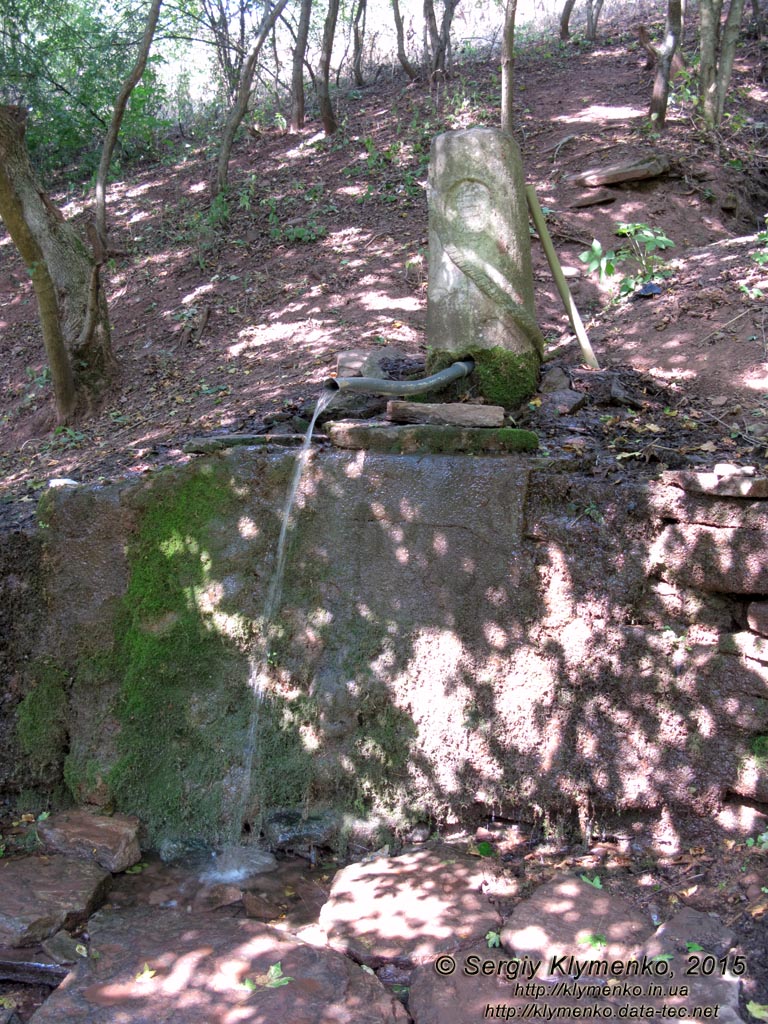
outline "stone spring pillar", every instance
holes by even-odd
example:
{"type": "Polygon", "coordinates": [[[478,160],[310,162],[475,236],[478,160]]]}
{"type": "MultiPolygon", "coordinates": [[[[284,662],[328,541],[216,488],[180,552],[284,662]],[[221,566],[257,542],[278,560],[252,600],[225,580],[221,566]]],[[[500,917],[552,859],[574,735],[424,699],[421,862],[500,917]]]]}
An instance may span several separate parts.
{"type": "Polygon", "coordinates": [[[429,265],[427,313],[428,371],[433,373],[467,354],[476,360],[475,378],[485,399],[510,408],[518,405],[534,392],[545,341],[535,320],[528,216],[520,151],[512,136],[496,128],[475,128],[438,135],[432,142],[429,171],[429,265]]]}

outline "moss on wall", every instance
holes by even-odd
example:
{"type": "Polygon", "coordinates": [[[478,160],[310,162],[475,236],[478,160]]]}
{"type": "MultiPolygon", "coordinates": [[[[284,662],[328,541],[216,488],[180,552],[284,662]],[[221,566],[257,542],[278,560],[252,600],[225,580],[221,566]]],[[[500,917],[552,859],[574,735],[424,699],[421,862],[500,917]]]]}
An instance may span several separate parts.
{"type": "Polygon", "coordinates": [[[221,636],[210,616],[200,609],[200,595],[215,577],[211,554],[211,530],[215,520],[232,508],[234,497],[226,467],[216,462],[204,464],[180,480],[171,474],[145,493],[140,528],[129,544],[130,579],[118,623],[115,657],[121,683],[115,714],[120,724],[119,757],[107,776],[118,807],[139,815],[146,824],[151,839],[197,836],[214,841],[226,827],[221,813],[227,802],[224,784],[231,767],[240,759],[249,708],[246,686],[247,660],[231,638],[221,636]]]}
{"type": "MultiPolygon", "coordinates": [[[[475,360],[475,368],[470,380],[487,401],[508,409],[517,408],[531,396],[537,388],[540,363],[538,354],[534,351],[518,353],[499,347],[487,349],[479,348],[473,350],[471,346],[460,354],[475,360]]],[[[457,353],[431,349],[427,357],[427,373],[436,373],[455,362],[458,357],[457,353]]]]}
{"type": "Polygon", "coordinates": [[[68,702],[66,688],[68,680],[67,672],[50,660],[43,660],[34,664],[30,673],[35,682],[33,687],[20,703],[17,710],[17,731],[21,748],[28,759],[31,768],[40,781],[59,770],[65,756],[67,744],[67,730],[66,726],[68,702]]]}

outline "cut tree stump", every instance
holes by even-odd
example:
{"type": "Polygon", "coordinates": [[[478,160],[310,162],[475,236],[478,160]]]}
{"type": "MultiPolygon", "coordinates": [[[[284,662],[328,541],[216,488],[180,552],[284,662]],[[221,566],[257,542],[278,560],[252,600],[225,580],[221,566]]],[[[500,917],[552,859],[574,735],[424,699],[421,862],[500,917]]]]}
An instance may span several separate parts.
{"type": "Polygon", "coordinates": [[[473,404],[445,403],[423,403],[404,401],[390,401],[387,405],[387,419],[394,423],[435,424],[450,424],[462,426],[487,427],[502,427],[504,420],[504,408],[500,406],[473,404]]]}
{"type": "Polygon", "coordinates": [[[569,182],[590,187],[594,187],[631,181],[643,180],[659,176],[670,169],[670,161],[663,153],[629,161],[618,162],[599,168],[592,168],[568,177],[569,182]]]}

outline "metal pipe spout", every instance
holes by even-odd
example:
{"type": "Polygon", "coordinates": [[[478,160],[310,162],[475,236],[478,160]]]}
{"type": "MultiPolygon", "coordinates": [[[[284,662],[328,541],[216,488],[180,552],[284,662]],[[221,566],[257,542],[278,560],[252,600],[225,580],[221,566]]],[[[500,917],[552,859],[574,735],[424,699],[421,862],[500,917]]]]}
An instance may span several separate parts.
{"type": "Polygon", "coordinates": [[[470,357],[456,362],[442,370],[420,380],[406,381],[398,381],[364,377],[350,377],[330,378],[324,382],[324,389],[331,391],[343,391],[404,397],[422,394],[443,389],[449,384],[471,374],[476,364],[470,357]]]}

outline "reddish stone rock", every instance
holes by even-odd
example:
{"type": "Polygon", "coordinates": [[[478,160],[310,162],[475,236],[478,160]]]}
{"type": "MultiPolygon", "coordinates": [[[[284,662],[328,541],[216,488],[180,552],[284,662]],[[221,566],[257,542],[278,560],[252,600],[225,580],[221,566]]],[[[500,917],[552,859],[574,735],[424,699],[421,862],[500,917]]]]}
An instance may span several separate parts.
{"type": "Polygon", "coordinates": [[[31,1019],[30,1024],[185,1024],[359,1024],[406,1024],[410,1019],[402,1005],[370,974],[333,950],[318,949],[260,923],[218,915],[196,915],[142,908],[129,911],[99,913],[90,923],[90,951],[101,954],[81,962],[31,1019]],[[270,969],[274,978],[278,965],[285,984],[270,986],[270,969]]]}
{"type": "Polygon", "coordinates": [[[502,944],[506,950],[516,956],[539,959],[549,964],[553,957],[572,955],[580,959],[605,958],[621,958],[653,932],[652,923],[624,900],[598,889],[578,877],[570,876],[541,886],[533,895],[516,906],[501,933],[502,944]],[[590,936],[602,936],[606,943],[598,949],[588,946],[590,936]]]}
{"type": "Polygon", "coordinates": [[[125,815],[100,816],[81,809],[58,813],[39,823],[38,831],[46,846],[54,851],[93,861],[112,873],[119,873],[139,861],[141,856],[138,840],[139,819],[125,815]]]}
{"type": "Polygon", "coordinates": [[[683,1013],[690,1018],[693,1007],[712,1007],[709,1016],[738,1024],[738,978],[718,973],[689,977],[682,974],[692,936],[716,956],[729,950],[733,935],[716,920],[687,908],[652,934],[651,924],[624,901],[573,877],[546,884],[517,906],[502,935],[505,946],[517,955],[514,959],[483,944],[453,957],[445,956],[414,971],[408,1006],[417,1024],[464,1024],[474,1020],[542,1017],[551,1011],[569,1019],[602,1016],[631,1019],[683,1013]],[[661,959],[642,966],[659,954],[661,959]]]}
{"type": "Polygon", "coordinates": [[[764,664],[768,664],[768,639],[746,631],[738,633],[728,634],[720,638],[719,648],[722,653],[729,654],[736,654],[764,664]]]}
{"type": "Polygon", "coordinates": [[[768,546],[768,530],[752,530],[725,528],[719,529],[707,526],[677,524],[664,527],[653,547],[651,557],[652,564],[661,570],[664,577],[705,591],[736,594],[760,593],[768,591],[768,559],[764,556],[768,546]]]}
{"type": "Polygon", "coordinates": [[[749,604],[747,617],[749,628],[755,632],[768,637],[768,601],[756,601],[749,604]]]}
{"type": "Polygon", "coordinates": [[[768,530],[768,502],[755,500],[737,500],[723,499],[699,493],[692,493],[682,490],[667,478],[673,474],[663,473],[660,482],[650,482],[647,493],[649,508],[657,518],[713,526],[768,530]]]}
{"type": "Polygon", "coordinates": [[[670,471],[664,474],[663,480],[690,492],[730,497],[761,499],[768,497],[768,477],[759,477],[755,475],[754,467],[728,467],[721,465],[713,472],[670,471]]]}
{"type": "Polygon", "coordinates": [[[460,855],[450,850],[420,850],[406,855],[350,865],[336,874],[329,897],[320,914],[320,925],[327,932],[329,944],[374,969],[388,962],[404,967],[430,961],[438,952],[463,950],[484,938],[487,932],[499,929],[500,919],[484,890],[494,883],[493,867],[489,861],[460,855]]]}
{"type": "Polygon", "coordinates": [[[57,856],[46,857],[31,857],[15,860],[0,860],[0,943],[18,947],[33,945],[64,927],[70,927],[85,920],[103,902],[111,876],[94,863],[57,856]]]}

